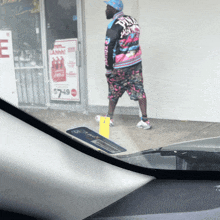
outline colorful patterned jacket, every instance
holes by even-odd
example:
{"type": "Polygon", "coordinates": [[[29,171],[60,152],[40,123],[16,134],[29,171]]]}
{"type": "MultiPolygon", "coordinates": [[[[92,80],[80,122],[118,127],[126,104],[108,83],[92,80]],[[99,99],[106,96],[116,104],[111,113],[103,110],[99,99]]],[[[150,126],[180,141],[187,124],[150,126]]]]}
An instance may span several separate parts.
{"type": "Polygon", "coordinates": [[[114,15],[112,22],[108,25],[105,42],[105,66],[107,70],[107,74],[112,72],[110,71],[114,69],[128,67],[141,62],[141,53],[142,55],[141,49],[139,45],[139,41],[140,29],[138,24],[136,20],[130,16],[125,15],[122,11],[114,15]]]}

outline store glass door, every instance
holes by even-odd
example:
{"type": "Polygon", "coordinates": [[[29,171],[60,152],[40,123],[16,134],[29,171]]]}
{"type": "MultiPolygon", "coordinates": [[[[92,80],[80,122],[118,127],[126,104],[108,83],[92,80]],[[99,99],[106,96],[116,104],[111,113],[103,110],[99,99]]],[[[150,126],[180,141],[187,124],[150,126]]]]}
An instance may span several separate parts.
{"type": "Polygon", "coordinates": [[[77,17],[77,0],[45,0],[46,31],[47,46],[48,56],[48,71],[50,86],[50,97],[51,103],[55,103],[64,104],[71,102],[80,102],[79,74],[79,71],[77,61],[78,44],[77,17]]]}

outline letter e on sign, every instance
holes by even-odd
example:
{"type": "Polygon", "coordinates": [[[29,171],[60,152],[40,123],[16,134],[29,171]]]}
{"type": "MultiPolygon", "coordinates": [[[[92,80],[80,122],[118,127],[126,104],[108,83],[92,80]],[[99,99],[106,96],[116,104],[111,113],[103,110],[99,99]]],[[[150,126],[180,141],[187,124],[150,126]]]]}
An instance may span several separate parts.
{"type": "Polygon", "coordinates": [[[0,58],[9,58],[9,55],[3,55],[3,50],[8,50],[8,47],[4,47],[3,48],[2,43],[8,43],[8,40],[0,40],[0,58]]]}

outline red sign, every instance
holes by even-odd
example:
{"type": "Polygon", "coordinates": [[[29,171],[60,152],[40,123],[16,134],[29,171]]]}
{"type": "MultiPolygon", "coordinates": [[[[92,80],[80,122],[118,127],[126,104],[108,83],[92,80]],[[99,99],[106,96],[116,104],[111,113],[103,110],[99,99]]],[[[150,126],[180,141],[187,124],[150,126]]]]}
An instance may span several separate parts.
{"type": "Polygon", "coordinates": [[[7,101],[12,104],[18,107],[18,100],[16,84],[14,65],[13,49],[11,31],[0,30],[0,96],[7,101]]]}
{"type": "Polygon", "coordinates": [[[0,58],[9,58],[9,55],[3,55],[2,51],[3,53],[3,50],[8,50],[8,47],[4,47],[3,48],[2,43],[8,43],[8,40],[0,40],[0,58]]]}
{"type": "Polygon", "coordinates": [[[71,94],[74,98],[77,94],[77,91],[74,89],[71,90],[71,94]]]}

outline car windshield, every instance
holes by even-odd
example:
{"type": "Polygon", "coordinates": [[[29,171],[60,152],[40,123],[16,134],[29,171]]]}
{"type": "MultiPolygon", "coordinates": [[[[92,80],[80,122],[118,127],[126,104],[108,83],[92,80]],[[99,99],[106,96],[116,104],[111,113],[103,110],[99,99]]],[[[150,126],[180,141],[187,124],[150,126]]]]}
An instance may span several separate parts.
{"type": "Polygon", "coordinates": [[[220,51],[219,0],[199,1],[193,0],[187,3],[183,0],[175,1],[149,1],[143,0],[131,1],[127,0],[117,1],[116,6],[110,0],[107,5],[102,1],[91,0],[87,1],[73,0],[0,0],[0,95],[2,99],[40,120],[57,129],[75,140],[80,141],[85,148],[90,148],[101,153],[141,167],[175,170],[220,170],[220,156],[220,51]]]}

